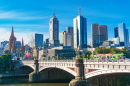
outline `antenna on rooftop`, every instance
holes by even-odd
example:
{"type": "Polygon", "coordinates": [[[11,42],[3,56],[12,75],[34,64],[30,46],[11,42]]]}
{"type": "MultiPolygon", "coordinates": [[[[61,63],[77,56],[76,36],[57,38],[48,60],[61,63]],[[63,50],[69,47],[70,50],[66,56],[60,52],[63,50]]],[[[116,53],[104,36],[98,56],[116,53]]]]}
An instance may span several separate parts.
{"type": "Polygon", "coordinates": [[[81,15],[81,8],[79,8],[79,15],[81,15]]]}

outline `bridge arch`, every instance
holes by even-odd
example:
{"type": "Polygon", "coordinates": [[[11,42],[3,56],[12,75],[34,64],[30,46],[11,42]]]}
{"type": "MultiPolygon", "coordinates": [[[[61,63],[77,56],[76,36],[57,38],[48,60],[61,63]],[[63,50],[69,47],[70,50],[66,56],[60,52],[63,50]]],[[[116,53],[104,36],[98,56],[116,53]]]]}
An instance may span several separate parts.
{"type": "Polygon", "coordinates": [[[76,73],[72,70],[68,68],[62,67],[57,67],[59,66],[53,67],[55,66],[50,66],[48,67],[43,67],[39,69],[40,77],[40,81],[42,82],[46,81],[45,82],[49,81],[50,82],[68,82],[73,79],[75,78],[76,73]]]}
{"type": "Polygon", "coordinates": [[[53,67],[55,66],[51,66],[47,67],[43,67],[39,69],[39,72],[48,68],[55,68],[60,69],[69,73],[73,75],[74,76],[76,76],[76,72],[68,68],[59,66],[53,67]]]}
{"type": "Polygon", "coordinates": [[[22,65],[24,66],[19,67],[19,71],[18,72],[22,74],[29,74],[34,71],[34,67],[32,66],[26,65],[22,65]]]}
{"type": "Polygon", "coordinates": [[[25,67],[32,68],[34,71],[35,69],[35,67],[31,65],[23,65],[19,68],[25,67]]]}
{"type": "Polygon", "coordinates": [[[130,70],[98,70],[85,74],[85,78],[87,79],[92,77],[100,75],[107,74],[120,73],[130,73],[130,70]]]}

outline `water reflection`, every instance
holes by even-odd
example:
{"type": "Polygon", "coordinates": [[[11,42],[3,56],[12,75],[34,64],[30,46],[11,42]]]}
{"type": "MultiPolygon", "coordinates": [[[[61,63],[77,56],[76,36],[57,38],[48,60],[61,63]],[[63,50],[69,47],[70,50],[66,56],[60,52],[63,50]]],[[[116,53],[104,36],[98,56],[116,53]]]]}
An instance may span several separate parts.
{"type": "Polygon", "coordinates": [[[10,78],[6,79],[8,78],[4,79],[0,79],[0,86],[69,86],[69,83],[28,83],[28,77],[21,77],[19,78],[10,78]]]}

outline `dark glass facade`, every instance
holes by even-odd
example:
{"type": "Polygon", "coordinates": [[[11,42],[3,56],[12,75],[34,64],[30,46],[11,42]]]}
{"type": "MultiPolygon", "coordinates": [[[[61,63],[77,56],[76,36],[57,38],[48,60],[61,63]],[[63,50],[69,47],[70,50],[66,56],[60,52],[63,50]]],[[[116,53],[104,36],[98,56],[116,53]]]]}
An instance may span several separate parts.
{"type": "Polygon", "coordinates": [[[118,27],[115,27],[114,30],[114,34],[115,38],[119,37],[118,31],[118,27]]]}

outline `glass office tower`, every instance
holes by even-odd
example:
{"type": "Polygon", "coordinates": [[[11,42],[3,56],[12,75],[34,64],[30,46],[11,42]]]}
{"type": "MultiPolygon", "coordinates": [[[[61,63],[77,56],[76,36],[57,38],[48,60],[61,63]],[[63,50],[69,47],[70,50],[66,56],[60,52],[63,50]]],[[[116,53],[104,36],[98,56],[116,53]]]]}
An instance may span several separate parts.
{"type": "Polygon", "coordinates": [[[123,46],[128,47],[129,45],[129,36],[128,29],[126,29],[125,23],[120,23],[118,28],[119,32],[120,42],[120,46],[123,46]]]}
{"type": "Polygon", "coordinates": [[[118,27],[114,27],[114,34],[115,38],[119,37],[118,31],[118,27]]]}
{"type": "Polygon", "coordinates": [[[75,19],[74,17],[73,22],[74,28],[73,26],[74,36],[74,48],[78,48],[78,47],[82,49],[85,48],[87,48],[87,19],[85,17],[81,16],[80,9],[79,10],[79,14],[75,19]]]}

